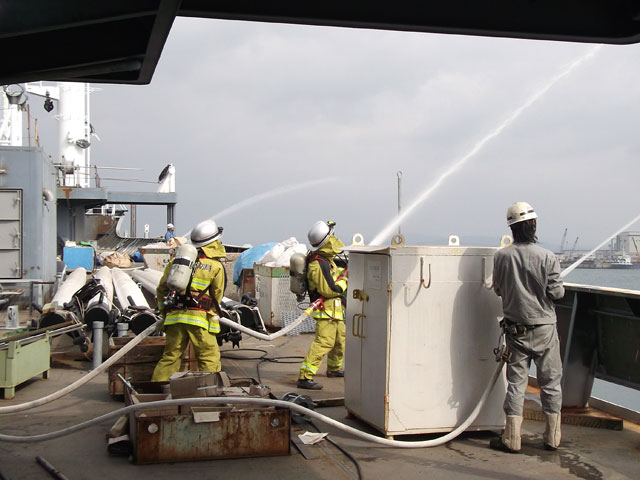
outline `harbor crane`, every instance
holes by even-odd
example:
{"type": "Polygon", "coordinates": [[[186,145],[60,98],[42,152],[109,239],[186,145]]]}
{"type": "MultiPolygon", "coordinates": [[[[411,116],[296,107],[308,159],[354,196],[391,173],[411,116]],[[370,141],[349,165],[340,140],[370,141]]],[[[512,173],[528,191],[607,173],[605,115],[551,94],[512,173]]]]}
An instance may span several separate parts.
{"type": "Polygon", "coordinates": [[[565,228],[560,245],[560,249],[559,251],[560,253],[564,252],[565,243],[567,234],[567,228],[565,228]]]}
{"type": "Polygon", "coordinates": [[[579,236],[577,236],[570,251],[570,257],[572,257],[575,250],[578,242],[579,236]]]}

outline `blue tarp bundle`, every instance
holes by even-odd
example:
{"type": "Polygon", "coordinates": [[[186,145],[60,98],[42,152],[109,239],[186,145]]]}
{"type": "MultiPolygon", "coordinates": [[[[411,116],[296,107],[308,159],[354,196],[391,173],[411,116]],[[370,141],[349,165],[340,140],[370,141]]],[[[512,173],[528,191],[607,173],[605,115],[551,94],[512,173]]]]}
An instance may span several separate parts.
{"type": "Polygon", "coordinates": [[[265,253],[275,246],[278,242],[273,242],[256,246],[242,252],[234,264],[233,279],[234,284],[239,287],[241,286],[241,276],[243,268],[253,268],[254,263],[264,256],[265,253]]]}

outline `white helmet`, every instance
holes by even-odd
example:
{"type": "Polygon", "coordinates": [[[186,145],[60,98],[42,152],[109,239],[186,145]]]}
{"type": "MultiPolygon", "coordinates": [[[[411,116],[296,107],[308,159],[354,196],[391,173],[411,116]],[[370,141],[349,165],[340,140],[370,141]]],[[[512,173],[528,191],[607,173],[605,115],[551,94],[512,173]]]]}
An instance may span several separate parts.
{"type": "Polygon", "coordinates": [[[223,228],[217,226],[216,222],[212,220],[205,220],[194,227],[190,234],[190,238],[191,244],[195,247],[200,247],[208,244],[219,238],[222,234],[223,228]]]}
{"type": "Polygon", "coordinates": [[[311,244],[311,250],[316,250],[323,246],[329,238],[333,233],[335,229],[335,222],[330,221],[326,222],[322,221],[318,221],[313,225],[309,231],[307,236],[310,244],[311,244]]]}
{"type": "Polygon", "coordinates": [[[538,217],[536,213],[531,205],[525,202],[516,202],[508,208],[507,213],[507,225],[509,226],[516,223],[528,220],[537,218],[538,217]]]}
{"type": "Polygon", "coordinates": [[[167,225],[167,229],[173,229],[174,227],[175,226],[171,223],[168,223],[167,225]]]}

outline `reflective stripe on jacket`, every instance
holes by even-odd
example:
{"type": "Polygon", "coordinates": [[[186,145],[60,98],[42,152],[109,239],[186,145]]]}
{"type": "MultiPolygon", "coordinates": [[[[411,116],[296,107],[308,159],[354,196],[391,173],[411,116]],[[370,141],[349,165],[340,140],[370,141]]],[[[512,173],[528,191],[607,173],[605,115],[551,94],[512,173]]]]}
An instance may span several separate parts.
{"type": "MultiPolygon", "coordinates": [[[[203,294],[215,298],[219,304],[223,296],[225,281],[225,271],[219,259],[225,256],[225,251],[220,241],[217,240],[199,249],[200,254],[195,266],[189,292],[191,297],[196,298],[203,294]]],[[[165,326],[179,323],[193,325],[206,329],[211,333],[216,334],[220,332],[220,326],[218,320],[218,314],[213,304],[209,310],[204,310],[193,308],[171,309],[166,312],[165,321],[165,326]]],[[[156,298],[161,312],[164,298],[169,292],[166,282],[173,260],[166,266],[156,291],[156,298]]]]}

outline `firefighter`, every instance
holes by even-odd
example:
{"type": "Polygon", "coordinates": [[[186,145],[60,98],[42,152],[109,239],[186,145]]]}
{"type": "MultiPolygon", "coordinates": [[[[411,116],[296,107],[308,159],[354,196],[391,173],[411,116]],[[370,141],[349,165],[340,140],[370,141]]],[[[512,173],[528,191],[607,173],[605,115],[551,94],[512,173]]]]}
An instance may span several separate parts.
{"type": "Polygon", "coordinates": [[[167,381],[171,375],[179,370],[183,354],[189,342],[193,343],[199,371],[210,372],[217,372],[221,370],[220,355],[216,337],[220,330],[218,319],[221,314],[219,304],[222,299],[226,282],[225,271],[220,259],[226,256],[225,249],[220,240],[223,229],[218,227],[213,220],[207,220],[200,223],[191,231],[190,242],[197,250],[197,256],[184,294],[179,294],[169,305],[165,305],[165,299],[171,291],[167,285],[174,259],[167,265],[156,291],[158,309],[165,320],[163,329],[166,335],[164,351],[153,372],[152,381],[167,381]]]}
{"type": "Polygon", "coordinates": [[[536,245],[537,214],[527,202],[518,202],[508,207],[507,222],[513,232],[514,244],[495,253],[493,280],[495,293],[502,298],[506,344],[511,356],[507,364],[507,392],[504,404],[506,423],[502,437],[490,440],[490,448],[516,453],[521,449],[520,429],[523,418],[523,405],[531,361],[536,363],[538,383],[541,389],[541,402],[546,421],[546,428],[542,438],[546,450],[556,450],[560,442],[560,432],[562,396],[561,389],[562,366],[554,302],[564,297],[564,288],[558,260],[552,252],[536,245]]]}
{"type": "Polygon", "coordinates": [[[308,353],[301,364],[297,388],[317,390],[322,388],[321,384],[312,380],[322,362],[323,357],[327,354],[327,377],[344,377],[343,362],[345,346],[344,304],[347,287],[347,277],[346,262],[339,267],[336,263],[336,256],[341,253],[345,245],[334,235],[335,223],[319,221],[313,225],[308,234],[308,239],[312,247],[307,259],[307,280],[311,303],[320,297],[324,299],[323,304],[312,312],[312,316],[316,321],[316,333],[308,353]]]}

